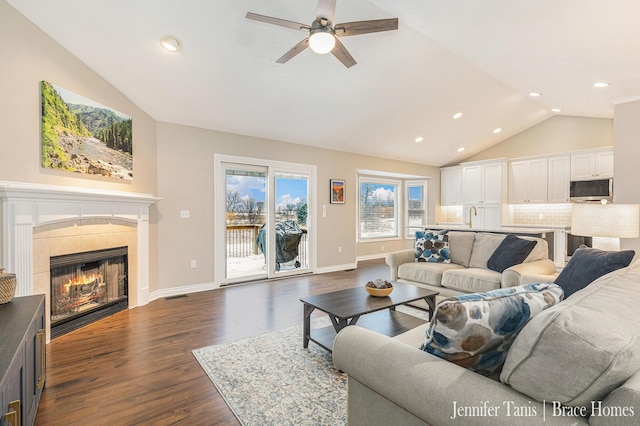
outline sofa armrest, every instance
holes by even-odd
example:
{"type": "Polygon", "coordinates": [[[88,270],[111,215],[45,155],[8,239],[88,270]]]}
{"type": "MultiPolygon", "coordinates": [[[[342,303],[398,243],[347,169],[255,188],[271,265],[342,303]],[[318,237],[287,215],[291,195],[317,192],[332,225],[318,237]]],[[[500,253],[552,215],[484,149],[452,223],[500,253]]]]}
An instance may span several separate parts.
{"type": "MultiPolygon", "coordinates": [[[[350,326],[343,329],[337,336],[334,344],[333,359],[337,368],[348,374],[350,381],[355,380],[394,404],[432,425],[451,424],[477,425],[498,424],[514,425],[514,407],[523,407],[529,410],[533,409],[537,412],[532,417],[516,417],[517,424],[541,424],[545,408],[542,403],[533,400],[505,385],[446,361],[401,342],[358,326],[350,326]],[[468,407],[479,407],[493,406],[495,416],[460,416],[458,410],[468,407]],[[510,409],[511,416],[506,415],[510,409]]],[[[550,424],[587,424],[585,419],[572,417],[554,418],[550,424]]],[[[551,417],[550,406],[547,405],[546,416],[549,421],[551,417]]],[[[347,404],[358,403],[349,400],[347,404]]]]}
{"type": "Polygon", "coordinates": [[[408,250],[399,251],[390,253],[385,256],[385,260],[386,264],[390,266],[390,281],[396,281],[398,277],[398,268],[401,264],[414,262],[415,258],[415,251],[412,249],[406,249],[408,250]]]}
{"type": "Polygon", "coordinates": [[[530,283],[553,282],[556,276],[556,268],[554,263],[549,259],[541,259],[535,261],[523,263],[510,267],[503,271],[501,281],[501,287],[511,287],[530,283]],[[541,279],[539,281],[531,282],[527,276],[537,276],[541,279]]]}

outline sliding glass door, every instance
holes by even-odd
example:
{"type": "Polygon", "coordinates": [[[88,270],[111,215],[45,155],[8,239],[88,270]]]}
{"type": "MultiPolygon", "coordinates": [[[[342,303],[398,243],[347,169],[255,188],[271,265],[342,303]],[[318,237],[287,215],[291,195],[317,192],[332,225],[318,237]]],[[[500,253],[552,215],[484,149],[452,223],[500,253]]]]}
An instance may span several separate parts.
{"type": "Polygon", "coordinates": [[[274,274],[282,275],[285,271],[295,271],[302,272],[309,269],[309,245],[309,231],[307,225],[309,213],[308,209],[309,175],[281,172],[274,172],[275,200],[274,212],[275,220],[274,232],[275,254],[274,274]]]}
{"type": "Polygon", "coordinates": [[[267,277],[265,260],[268,211],[267,184],[267,168],[236,164],[225,164],[225,248],[226,280],[243,280],[263,278],[267,277]]]}
{"type": "Polygon", "coordinates": [[[219,156],[229,160],[245,160],[241,162],[225,161],[216,161],[217,175],[221,180],[216,186],[216,213],[215,270],[216,280],[223,284],[228,284],[312,272],[314,261],[314,239],[313,208],[315,167],[281,162],[253,160],[242,158],[219,156]]]}

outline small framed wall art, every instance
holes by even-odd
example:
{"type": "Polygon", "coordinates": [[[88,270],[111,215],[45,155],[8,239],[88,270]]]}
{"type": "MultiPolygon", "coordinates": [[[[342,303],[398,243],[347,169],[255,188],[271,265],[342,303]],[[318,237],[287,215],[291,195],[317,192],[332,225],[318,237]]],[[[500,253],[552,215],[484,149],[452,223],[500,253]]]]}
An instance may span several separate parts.
{"type": "Polygon", "coordinates": [[[330,179],[330,204],[345,204],[345,180],[330,179]]]}

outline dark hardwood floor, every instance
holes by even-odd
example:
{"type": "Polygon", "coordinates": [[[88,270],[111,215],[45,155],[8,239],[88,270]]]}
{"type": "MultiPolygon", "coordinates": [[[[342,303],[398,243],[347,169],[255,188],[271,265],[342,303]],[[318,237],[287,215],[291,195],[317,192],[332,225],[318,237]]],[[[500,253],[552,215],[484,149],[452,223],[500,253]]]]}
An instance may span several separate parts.
{"type": "Polygon", "coordinates": [[[222,343],[302,323],[303,311],[301,297],[363,285],[369,280],[388,277],[388,269],[383,260],[360,262],[357,270],[299,277],[227,287],[222,289],[190,294],[186,297],[156,300],[145,306],[125,311],[55,339],[47,346],[47,378],[37,414],[36,425],[238,425],[237,420],[191,353],[193,349],[222,343]]]}

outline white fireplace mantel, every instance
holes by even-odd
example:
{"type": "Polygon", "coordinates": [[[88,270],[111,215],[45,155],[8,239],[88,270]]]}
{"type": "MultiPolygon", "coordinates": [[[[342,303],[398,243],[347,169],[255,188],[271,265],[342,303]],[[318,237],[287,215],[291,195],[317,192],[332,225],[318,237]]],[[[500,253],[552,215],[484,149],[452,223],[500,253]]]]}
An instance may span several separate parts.
{"type": "Polygon", "coordinates": [[[111,218],[134,222],[137,226],[138,253],[137,258],[137,300],[139,306],[148,303],[149,297],[149,207],[160,199],[148,194],[133,193],[94,189],[0,181],[0,200],[2,204],[2,266],[9,272],[16,273],[17,283],[16,296],[24,296],[33,294],[33,228],[45,224],[88,218],[111,218]]]}

